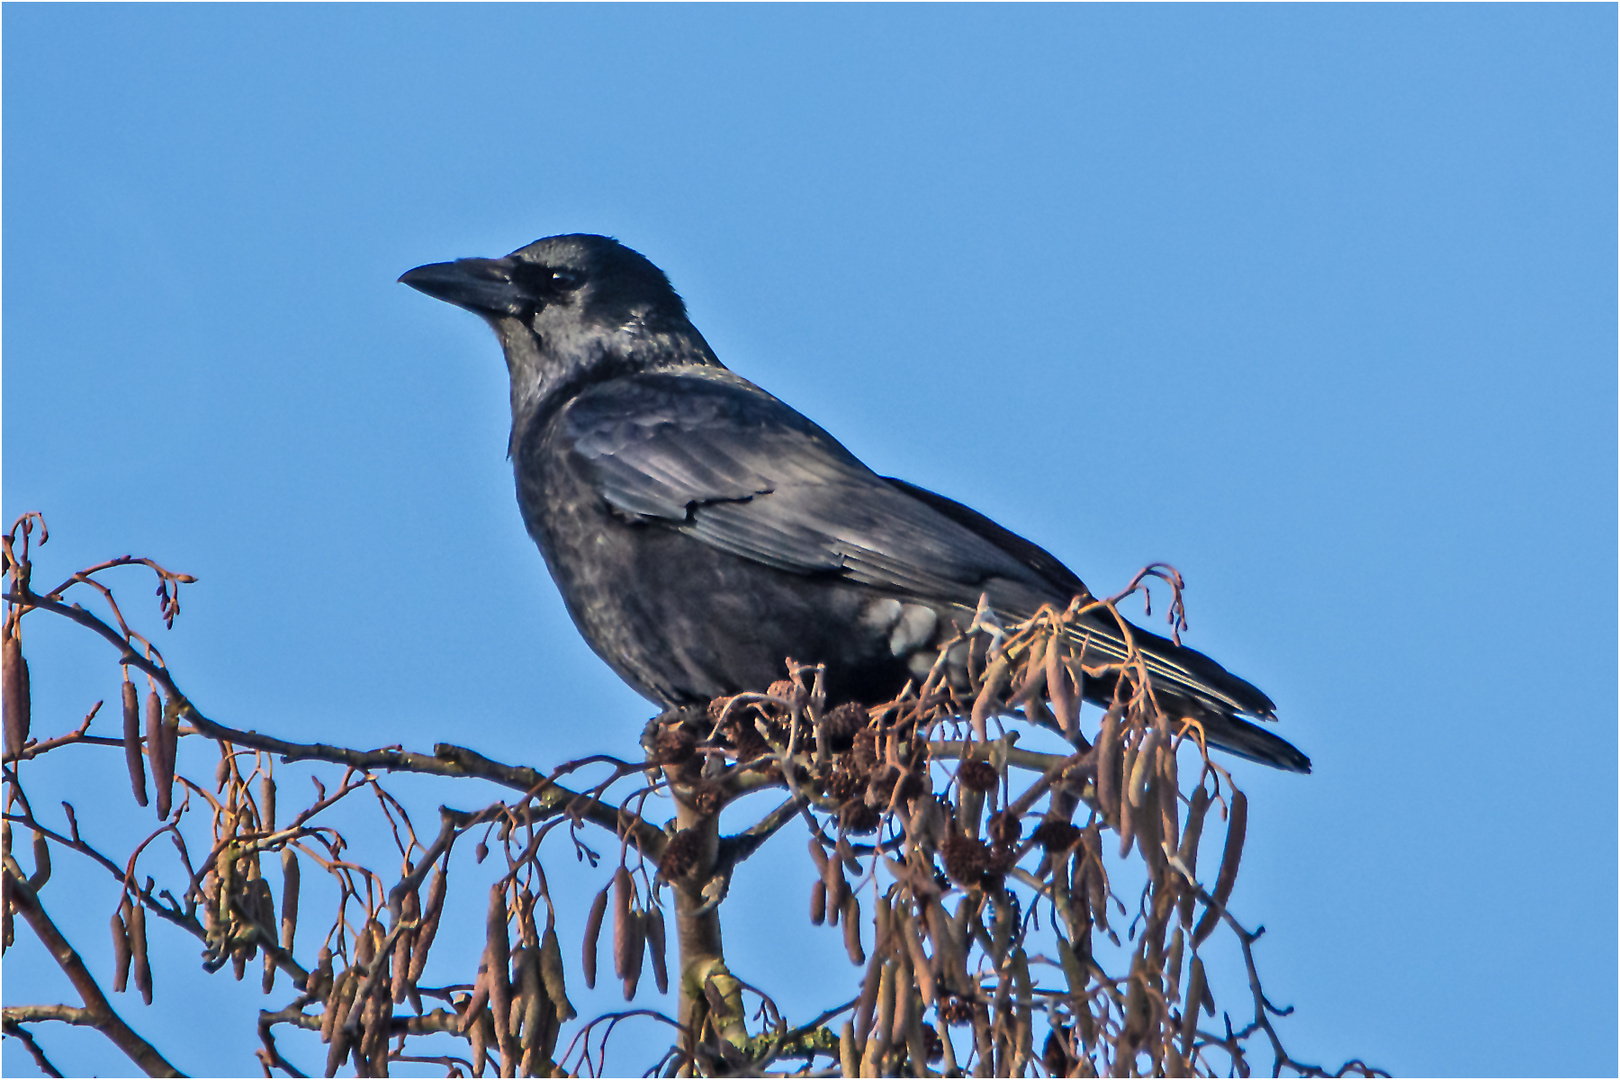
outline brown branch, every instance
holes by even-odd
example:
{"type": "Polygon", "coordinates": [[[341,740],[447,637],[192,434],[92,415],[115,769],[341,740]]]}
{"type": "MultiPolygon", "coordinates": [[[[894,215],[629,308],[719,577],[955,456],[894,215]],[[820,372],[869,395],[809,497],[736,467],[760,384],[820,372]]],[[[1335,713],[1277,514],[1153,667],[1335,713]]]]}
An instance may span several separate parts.
{"type": "Polygon", "coordinates": [[[3,1011],[6,1024],[28,1023],[55,1021],[77,1026],[97,1026],[98,1020],[89,1009],[63,1004],[33,1004],[29,1005],[6,1006],[3,1011]]]}
{"type": "Polygon", "coordinates": [[[736,865],[746,860],[772,836],[796,816],[807,800],[801,796],[788,798],[751,827],[743,832],[721,839],[718,866],[719,871],[729,874],[736,865]]]}
{"type": "Polygon", "coordinates": [[[26,815],[8,813],[0,815],[4,820],[19,823],[44,836],[61,846],[84,855],[101,866],[124,886],[150,911],[201,940],[206,937],[199,921],[183,912],[178,903],[171,909],[158,902],[151,894],[134,887],[124,867],[120,867],[81,838],[76,840],[61,834],[38,822],[30,813],[26,815]]]}
{"type": "Polygon", "coordinates": [[[615,808],[562,786],[532,768],[499,763],[472,750],[446,743],[436,744],[432,756],[396,748],[383,748],[363,751],[335,745],[295,743],[250,730],[235,729],[204,716],[174,682],[167,668],[136,653],[118,631],[79,605],[50,600],[27,591],[4,593],[4,600],[59,615],[90,629],[120,650],[119,662],[145,672],[180,704],[180,713],[201,735],[280,755],[284,761],[323,760],[356,768],[484,779],[527,794],[533,793],[543,814],[567,812],[622,836],[627,829],[635,832],[644,849],[655,851],[662,842],[662,832],[638,818],[629,821],[615,808]]]}
{"type": "Polygon", "coordinates": [[[3,873],[10,900],[27,921],[72,983],[84,1002],[85,1023],[98,1029],[148,1075],[177,1077],[183,1075],[154,1048],[131,1029],[116,1013],[77,953],[65,939],[39,903],[38,898],[13,858],[5,856],[3,873]]]}
{"type": "Polygon", "coordinates": [[[958,756],[965,754],[967,759],[990,761],[993,754],[1004,753],[1007,764],[1044,774],[1070,763],[1073,758],[1068,755],[1022,750],[1010,745],[1003,751],[995,743],[955,740],[931,740],[927,745],[936,760],[957,760],[958,756]]]}
{"type": "Polygon", "coordinates": [[[8,1008],[5,1012],[3,1024],[4,1033],[21,1041],[34,1059],[37,1066],[44,1075],[51,1077],[62,1077],[63,1075],[48,1059],[30,1032],[10,1016],[12,1010],[8,1008]]]}
{"type": "Polygon", "coordinates": [[[8,765],[20,760],[28,760],[65,745],[82,744],[113,746],[123,746],[123,738],[115,738],[86,735],[87,730],[104,702],[98,701],[91,709],[77,729],[69,734],[43,741],[31,740],[15,755],[4,756],[4,763],[8,765]]]}

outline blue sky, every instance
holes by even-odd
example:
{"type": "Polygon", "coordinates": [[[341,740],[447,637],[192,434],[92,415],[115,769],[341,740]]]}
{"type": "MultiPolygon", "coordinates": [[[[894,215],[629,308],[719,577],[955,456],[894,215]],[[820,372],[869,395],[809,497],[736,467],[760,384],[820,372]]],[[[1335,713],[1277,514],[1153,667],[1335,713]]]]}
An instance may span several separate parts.
{"type": "MultiPolygon", "coordinates": [[[[1269,929],[1260,957],[1295,1054],[1331,1064],[1354,1054],[1403,1074],[1611,1074],[1616,1066],[1616,14],[1613,5],[1292,7],[6,6],[3,15],[3,514],[43,510],[55,534],[36,562],[48,576],[130,550],[198,575],[176,628],[159,639],[183,686],[210,716],[299,738],[424,746],[449,736],[506,759],[544,763],[633,740],[648,711],[579,641],[516,514],[506,461],[506,380],[495,342],[477,320],[394,283],[412,265],[506,251],[553,232],[608,232],[665,268],[721,359],[821,423],[876,468],[951,494],[1047,547],[1105,593],[1157,558],[1187,574],[1192,643],[1264,688],[1317,769],[1308,779],[1239,769],[1253,802],[1238,909],[1269,929]]],[[[255,1068],[216,1020],[259,999],[198,972],[182,942],[158,1002],[195,1008],[180,1066],[200,1072],[255,1068]]],[[[37,729],[70,726],[117,681],[106,654],[41,629],[33,640],[37,729]]],[[[818,989],[799,942],[769,919],[728,931],[761,980],[818,989]]],[[[795,853],[737,885],[761,905],[805,908],[795,853]]],[[[33,952],[8,956],[6,1002],[68,996],[33,952]]],[[[85,1035],[45,1032],[64,1067],[118,1072],[123,1060],[85,1035]]],[[[87,753],[68,797],[87,807],[120,773],[87,753]]],[[[109,908],[90,893],[69,934],[99,952],[109,908]]],[[[172,1018],[119,1002],[136,1028],[173,1041],[172,1018]]],[[[7,1039],[4,1071],[31,1071],[7,1039]]]]}

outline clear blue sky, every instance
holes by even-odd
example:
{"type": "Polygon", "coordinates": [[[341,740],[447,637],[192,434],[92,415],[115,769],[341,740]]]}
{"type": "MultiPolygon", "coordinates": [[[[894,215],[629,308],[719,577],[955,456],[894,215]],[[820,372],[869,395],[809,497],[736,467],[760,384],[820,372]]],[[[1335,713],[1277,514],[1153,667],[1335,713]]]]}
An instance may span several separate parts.
{"type": "MultiPolygon", "coordinates": [[[[540,764],[633,740],[649,710],[580,643],[517,517],[506,461],[506,374],[480,322],[394,283],[417,263],[504,252],[558,231],[614,234],[665,268],[723,361],[825,425],[873,466],[964,500],[1055,552],[1101,592],[1158,558],[1187,573],[1193,643],[1266,689],[1317,771],[1307,779],[1240,768],[1253,803],[1239,910],[1269,928],[1261,959],[1295,1054],[1330,1062],[1357,1053],[1400,1074],[1612,1074],[1616,1066],[1616,10],[1613,6],[905,7],[6,6],[3,15],[3,514],[44,510],[56,536],[37,561],[52,574],[130,550],[199,576],[162,647],[198,706],[229,724],[366,745],[457,738],[498,757],[540,764]]],[[[199,974],[183,942],[159,1003],[191,1002],[195,1043],[176,1057],[192,1071],[253,1068],[214,1025],[258,997],[199,974]]],[[[36,728],[69,725],[116,686],[108,655],[63,643],[60,664],[36,658],[36,728]]],[[[817,985],[772,920],[730,931],[761,983],[817,985]]],[[[34,951],[7,958],[6,1001],[68,996],[34,951]]],[[[47,1032],[65,1067],[117,1072],[128,1065],[88,1035],[47,1032]]],[[[807,884],[794,871],[738,882],[801,918],[807,884]]],[[[99,953],[108,911],[98,893],[69,931],[99,953]]],[[[123,782],[85,753],[80,805],[123,782]]],[[[167,1021],[122,1001],[135,1026],[164,1038],[167,1021]]],[[[29,1073],[29,1060],[7,1039],[4,1071],[29,1073]]]]}

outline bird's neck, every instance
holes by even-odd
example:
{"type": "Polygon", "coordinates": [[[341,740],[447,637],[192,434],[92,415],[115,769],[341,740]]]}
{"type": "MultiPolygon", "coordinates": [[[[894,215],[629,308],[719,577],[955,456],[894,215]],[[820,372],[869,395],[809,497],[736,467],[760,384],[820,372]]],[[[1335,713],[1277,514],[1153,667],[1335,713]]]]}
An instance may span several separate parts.
{"type": "Polygon", "coordinates": [[[638,328],[636,332],[599,333],[571,341],[546,342],[516,320],[502,320],[513,325],[497,325],[510,376],[512,426],[509,453],[515,453],[520,435],[547,417],[586,386],[633,373],[689,367],[724,367],[698,331],[689,324],[665,331],[638,328]]]}

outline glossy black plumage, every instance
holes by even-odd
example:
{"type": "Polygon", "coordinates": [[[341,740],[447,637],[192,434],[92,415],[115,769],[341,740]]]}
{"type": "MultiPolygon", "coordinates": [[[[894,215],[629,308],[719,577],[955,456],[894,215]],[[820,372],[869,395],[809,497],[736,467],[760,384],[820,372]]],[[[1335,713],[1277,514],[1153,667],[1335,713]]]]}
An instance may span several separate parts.
{"type": "MultiPolygon", "coordinates": [[[[719,364],[660,270],[609,238],[579,235],[543,239],[502,259],[470,259],[419,267],[401,281],[485,317],[502,343],[511,377],[513,423],[511,449],[520,508],[577,625],[596,652],[641,693],[664,706],[681,705],[767,685],[782,675],[784,659],[826,663],[831,698],[882,701],[932,663],[940,643],[971,619],[982,595],[1009,622],[1086,592],[1084,584],[1050,554],[952,500],[872,472],[816,424],[719,364]]],[[[1138,628],[1159,698],[1198,716],[1216,746],[1284,768],[1309,771],[1307,757],[1241,716],[1271,717],[1270,699],[1202,654],[1138,628]]],[[[1123,650],[1117,627],[1099,620],[1087,633],[1092,660],[1123,650]]]]}

